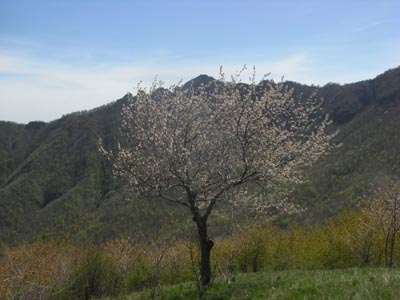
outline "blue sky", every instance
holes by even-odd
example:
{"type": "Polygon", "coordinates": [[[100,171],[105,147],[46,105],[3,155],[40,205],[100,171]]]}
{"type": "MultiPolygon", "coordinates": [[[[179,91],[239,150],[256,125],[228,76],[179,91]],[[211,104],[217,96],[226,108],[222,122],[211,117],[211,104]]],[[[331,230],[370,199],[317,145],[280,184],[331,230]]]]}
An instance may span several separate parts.
{"type": "Polygon", "coordinates": [[[299,1],[224,0],[122,1],[64,0],[41,1],[0,0],[0,120],[8,120],[25,123],[34,120],[50,121],[70,112],[93,108],[120,98],[128,91],[133,92],[137,83],[142,80],[146,86],[157,76],[168,85],[181,80],[185,81],[204,73],[217,77],[221,64],[227,74],[233,74],[245,64],[250,67],[255,65],[259,76],[271,72],[273,78],[280,79],[283,74],[287,80],[322,85],[328,82],[347,83],[372,78],[390,68],[400,65],[400,0],[351,1],[299,1]]]}

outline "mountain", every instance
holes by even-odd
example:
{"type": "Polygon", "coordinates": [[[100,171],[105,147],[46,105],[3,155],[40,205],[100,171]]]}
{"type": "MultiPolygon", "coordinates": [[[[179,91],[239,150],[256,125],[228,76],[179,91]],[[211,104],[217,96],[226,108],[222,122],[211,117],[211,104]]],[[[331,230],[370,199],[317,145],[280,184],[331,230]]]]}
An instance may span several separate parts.
{"type": "MultiPolygon", "coordinates": [[[[25,125],[8,122],[0,122],[0,241],[10,242],[26,238],[36,238],[69,234],[85,239],[98,240],[121,234],[134,234],[138,231],[150,231],[171,220],[170,214],[180,215],[179,209],[153,199],[131,199],[121,184],[113,178],[110,163],[98,151],[99,138],[109,148],[114,148],[121,139],[119,132],[121,105],[132,95],[128,95],[110,104],[88,111],[72,113],[50,123],[34,122],[25,125]]],[[[388,71],[374,79],[345,85],[328,84],[323,87],[308,86],[293,82],[285,82],[295,90],[297,97],[305,97],[315,92],[325,99],[324,110],[332,116],[334,129],[340,132],[336,139],[342,146],[320,160],[307,171],[307,182],[296,188],[293,197],[306,208],[304,218],[312,222],[318,222],[344,208],[354,206],[372,182],[384,174],[400,173],[400,91],[400,67],[388,71]]],[[[215,80],[207,75],[202,75],[184,84],[188,89],[215,80]]]]}
{"type": "Polygon", "coordinates": [[[378,182],[383,175],[400,175],[400,67],[388,71],[374,79],[345,85],[329,84],[319,90],[318,95],[326,99],[325,110],[330,113],[333,120],[335,129],[340,130],[335,142],[343,145],[319,161],[308,171],[308,182],[297,188],[295,197],[306,209],[306,218],[312,221],[320,221],[335,214],[343,208],[357,207],[362,199],[373,183],[378,182]]]}
{"type": "Polygon", "coordinates": [[[1,145],[2,163],[0,178],[0,224],[2,238],[11,239],[19,235],[32,235],[38,228],[42,229],[48,223],[52,226],[59,223],[54,221],[60,220],[61,224],[72,224],[73,220],[69,213],[68,206],[79,206],[79,200],[88,205],[94,205],[101,194],[106,192],[106,179],[105,163],[97,153],[97,145],[98,137],[102,136],[105,141],[113,138],[114,132],[118,132],[119,104],[110,105],[88,112],[70,114],[48,124],[32,122],[24,126],[19,124],[5,123],[0,124],[1,132],[6,138],[1,145]]]}

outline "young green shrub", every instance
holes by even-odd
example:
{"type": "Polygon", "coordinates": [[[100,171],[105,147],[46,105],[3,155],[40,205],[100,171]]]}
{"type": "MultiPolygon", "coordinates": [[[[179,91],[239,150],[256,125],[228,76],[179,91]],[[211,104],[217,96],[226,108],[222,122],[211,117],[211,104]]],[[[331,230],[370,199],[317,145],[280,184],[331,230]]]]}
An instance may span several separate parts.
{"type": "Polygon", "coordinates": [[[113,296],[122,292],[123,284],[122,276],[109,256],[98,250],[94,250],[88,252],[85,258],[81,262],[76,271],[72,273],[67,287],[57,299],[65,299],[88,300],[96,297],[113,296]]]}
{"type": "Polygon", "coordinates": [[[347,268],[362,265],[362,261],[357,252],[355,238],[356,240],[358,234],[357,229],[357,220],[352,212],[344,211],[334,218],[330,220],[325,224],[326,242],[327,244],[324,261],[324,268],[330,269],[339,268],[347,268]]]}
{"type": "Polygon", "coordinates": [[[144,289],[147,288],[147,280],[149,271],[148,270],[147,266],[144,266],[140,268],[132,268],[128,271],[124,281],[125,281],[125,286],[128,293],[134,291],[139,291],[144,289]]]}
{"type": "Polygon", "coordinates": [[[267,248],[269,241],[271,228],[261,223],[255,223],[246,226],[238,231],[236,235],[236,264],[240,272],[257,272],[264,268],[265,263],[268,260],[267,255],[267,248]]]}

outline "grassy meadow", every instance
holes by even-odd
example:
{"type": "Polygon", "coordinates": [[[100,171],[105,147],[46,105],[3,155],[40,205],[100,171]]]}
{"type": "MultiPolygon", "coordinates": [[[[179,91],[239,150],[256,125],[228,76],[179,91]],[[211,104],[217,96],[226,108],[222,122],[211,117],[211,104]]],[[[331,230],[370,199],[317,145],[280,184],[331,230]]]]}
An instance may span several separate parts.
{"type": "Polygon", "coordinates": [[[230,299],[245,300],[262,300],[266,299],[287,300],[302,300],[306,299],[313,300],[347,300],[354,299],[367,300],[400,299],[400,270],[371,268],[351,268],[353,269],[333,270],[299,271],[276,271],[247,274],[240,274],[228,280],[218,280],[208,289],[201,293],[192,282],[177,285],[160,287],[153,298],[150,290],[146,290],[139,293],[134,293],[127,296],[105,298],[101,300],[137,300],[141,299],[188,300],[202,299],[207,300],[226,300],[230,299]]]}

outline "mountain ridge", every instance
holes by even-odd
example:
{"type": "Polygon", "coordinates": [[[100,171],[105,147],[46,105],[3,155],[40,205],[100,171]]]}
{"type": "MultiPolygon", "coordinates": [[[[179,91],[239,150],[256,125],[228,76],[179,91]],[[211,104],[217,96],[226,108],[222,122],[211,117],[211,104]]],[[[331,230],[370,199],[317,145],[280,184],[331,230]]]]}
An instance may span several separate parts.
{"type": "MultiPolygon", "coordinates": [[[[0,121],[0,241],[11,241],[34,236],[69,232],[73,224],[81,224],[83,236],[96,236],[100,238],[129,232],[137,224],[160,224],[163,219],[153,212],[155,203],[145,202],[128,205],[122,187],[112,176],[111,165],[98,151],[98,140],[101,139],[107,148],[113,148],[120,139],[119,126],[121,119],[120,113],[122,105],[131,94],[127,94],[120,99],[109,104],[87,111],[71,113],[48,123],[37,121],[22,124],[0,121]],[[148,214],[153,216],[146,221],[142,219],[148,214]]],[[[284,82],[289,86],[294,88],[296,96],[305,97],[314,92],[325,99],[324,110],[332,116],[335,128],[340,129],[339,140],[344,146],[328,158],[319,162],[319,168],[311,170],[310,174],[329,181],[337,171],[333,166],[338,160],[350,165],[354,164],[346,161],[351,153],[370,153],[374,159],[379,158],[379,147],[374,142],[390,134],[390,140],[384,142],[386,149],[391,149],[389,154],[382,158],[383,173],[387,173],[400,171],[400,159],[391,146],[400,144],[396,129],[400,132],[400,123],[396,117],[400,111],[400,67],[388,71],[372,79],[344,85],[328,84],[319,88],[292,82],[284,82]],[[392,166],[398,166],[392,170],[386,170],[389,159],[392,166]],[[385,127],[394,128],[393,134],[386,131],[385,127]]],[[[315,208],[307,216],[320,220],[337,212],[333,207],[336,202],[342,207],[350,207],[364,190],[366,184],[359,188],[353,186],[355,177],[346,179],[352,187],[348,193],[353,195],[340,196],[340,192],[347,191],[349,187],[343,186],[336,189],[332,187],[322,189],[326,184],[311,181],[297,190],[296,198],[302,203],[315,208]],[[323,212],[329,208],[333,213],[323,212]],[[327,207],[316,208],[323,204],[327,207]]],[[[359,161],[348,174],[339,173],[339,181],[353,172],[365,174],[361,177],[366,181],[371,171],[359,161]]],[[[215,79],[206,75],[201,75],[183,84],[188,88],[197,86],[215,79]]]]}

